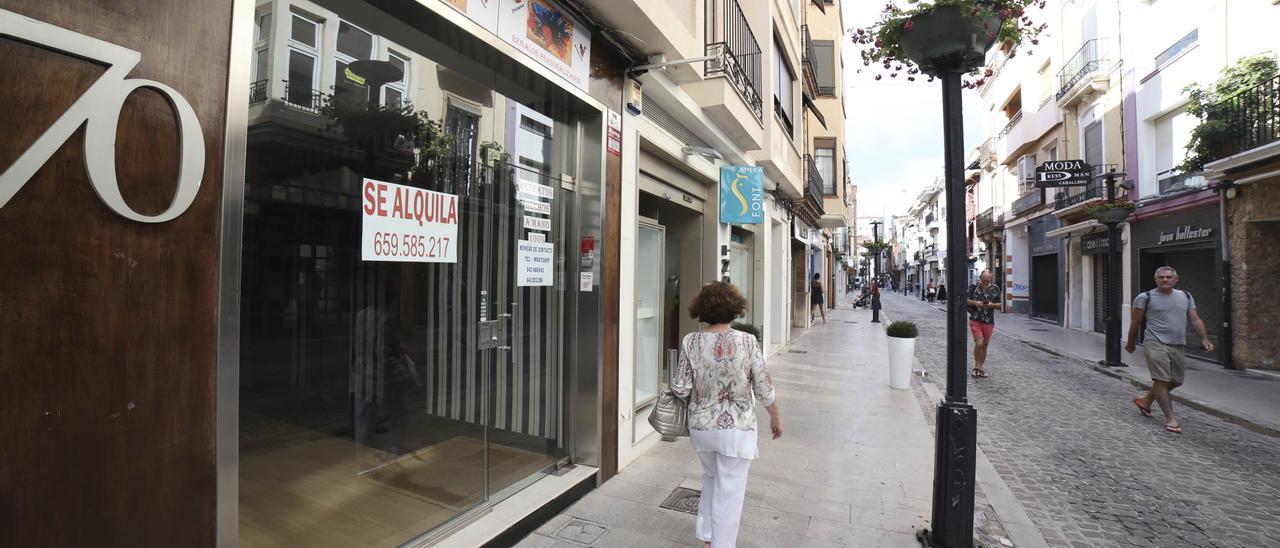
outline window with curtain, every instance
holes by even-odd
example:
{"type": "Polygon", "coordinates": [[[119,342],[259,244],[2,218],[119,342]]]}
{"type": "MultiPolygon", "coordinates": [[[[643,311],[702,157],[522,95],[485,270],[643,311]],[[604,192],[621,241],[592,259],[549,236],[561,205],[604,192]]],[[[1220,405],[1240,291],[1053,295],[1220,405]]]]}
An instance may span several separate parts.
{"type": "Polygon", "coordinates": [[[814,160],[818,173],[822,179],[823,191],[824,195],[831,196],[836,196],[835,147],[833,140],[815,140],[814,160]]]}

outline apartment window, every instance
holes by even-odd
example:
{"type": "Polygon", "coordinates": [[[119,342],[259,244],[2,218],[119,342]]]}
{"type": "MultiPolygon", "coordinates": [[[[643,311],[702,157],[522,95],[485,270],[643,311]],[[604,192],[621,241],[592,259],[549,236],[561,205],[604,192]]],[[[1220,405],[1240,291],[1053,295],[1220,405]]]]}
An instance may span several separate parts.
{"type": "Polygon", "coordinates": [[[835,67],[835,42],[830,40],[813,40],[813,51],[814,55],[813,64],[819,96],[834,96],[836,88],[835,67]]]}
{"type": "Polygon", "coordinates": [[[403,77],[398,81],[388,83],[383,90],[383,104],[391,108],[399,108],[405,101],[406,91],[406,87],[409,80],[409,63],[408,58],[389,50],[388,53],[388,61],[400,71],[403,77]]]}
{"type": "Polygon", "coordinates": [[[1161,192],[1165,192],[1176,183],[1184,179],[1177,168],[1186,157],[1186,147],[1192,132],[1199,123],[1200,119],[1182,110],[1158,118],[1154,124],[1155,142],[1155,166],[1161,192]]]}
{"type": "Polygon", "coordinates": [[[1022,112],[1022,104],[1021,89],[1019,89],[1014,91],[1013,95],[1009,99],[1004,108],[1006,119],[1011,120],[1022,112]]]}
{"type": "Polygon", "coordinates": [[[794,136],[793,114],[794,110],[794,98],[793,91],[795,84],[795,78],[794,73],[788,63],[780,46],[781,41],[775,34],[774,47],[774,64],[775,68],[774,81],[774,99],[775,111],[782,122],[788,136],[794,136]]]}
{"type": "Polygon", "coordinates": [[[835,150],[835,139],[815,139],[814,148],[814,160],[817,171],[822,179],[823,191],[824,195],[831,196],[836,196],[835,150]]]}
{"type": "Polygon", "coordinates": [[[269,64],[270,60],[269,49],[269,42],[271,23],[271,12],[259,12],[255,18],[254,70],[253,77],[254,82],[269,80],[269,64]]]}
{"type": "Polygon", "coordinates": [[[1156,57],[1155,61],[1158,68],[1192,46],[1198,43],[1198,29],[1194,29],[1156,57]]]}
{"type": "Polygon", "coordinates": [[[354,61],[371,59],[373,50],[373,35],[345,21],[340,21],[336,44],[333,98],[335,102],[343,102],[350,105],[364,105],[370,100],[368,87],[365,78],[350,70],[349,65],[354,61]]]}
{"type": "Polygon", "coordinates": [[[308,108],[317,108],[316,100],[316,91],[319,86],[319,36],[320,22],[297,13],[293,13],[289,41],[288,76],[286,91],[286,99],[289,103],[308,108]]]}
{"type": "Polygon", "coordinates": [[[1096,174],[1101,171],[1105,162],[1103,150],[1102,123],[1095,121],[1087,126],[1083,133],[1084,152],[1085,156],[1084,160],[1093,166],[1096,174]]]}

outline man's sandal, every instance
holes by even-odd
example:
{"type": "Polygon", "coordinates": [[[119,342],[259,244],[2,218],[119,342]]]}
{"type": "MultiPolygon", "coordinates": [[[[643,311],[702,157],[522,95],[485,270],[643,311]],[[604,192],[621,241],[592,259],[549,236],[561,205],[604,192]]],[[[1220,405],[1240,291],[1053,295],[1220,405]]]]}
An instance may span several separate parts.
{"type": "Polygon", "coordinates": [[[972,375],[975,378],[985,378],[988,376],[984,370],[980,368],[974,368],[972,375]]]}
{"type": "Polygon", "coordinates": [[[1181,425],[1166,425],[1165,428],[1168,432],[1177,433],[1181,434],[1183,431],[1181,425]]]}
{"type": "Polygon", "coordinates": [[[1139,409],[1142,416],[1147,417],[1152,417],[1153,415],[1149,407],[1143,405],[1141,398],[1134,398],[1132,401],[1139,409]]]}

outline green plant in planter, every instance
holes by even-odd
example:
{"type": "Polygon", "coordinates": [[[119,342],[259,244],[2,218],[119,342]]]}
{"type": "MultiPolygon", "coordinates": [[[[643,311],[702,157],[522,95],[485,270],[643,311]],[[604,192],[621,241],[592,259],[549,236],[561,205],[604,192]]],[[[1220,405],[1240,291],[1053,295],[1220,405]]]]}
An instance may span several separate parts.
{"type": "MultiPolygon", "coordinates": [[[[905,0],[910,7],[902,8],[891,1],[881,12],[880,21],[868,28],[859,28],[853,33],[852,40],[863,47],[861,54],[864,66],[881,65],[892,79],[904,74],[907,81],[915,81],[927,67],[920,67],[910,59],[907,44],[911,33],[918,31],[916,22],[922,17],[952,9],[980,24],[988,44],[993,42],[1010,45],[1009,57],[1016,55],[1016,46],[1026,43],[1037,46],[1039,33],[1045,29],[1045,23],[1037,24],[1028,12],[1031,8],[1044,9],[1045,0],[905,0]]],[[[993,69],[976,66],[967,73],[970,79],[964,82],[964,87],[977,87],[993,74],[993,69]]],[[[877,74],[874,79],[880,80],[883,75],[877,74]]]]}
{"type": "Polygon", "coordinates": [[[892,244],[885,242],[866,241],[861,244],[867,251],[869,253],[873,256],[878,253],[889,250],[892,246],[892,244]]]}
{"type": "Polygon", "coordinates": [[[1251,131],[1263,120],[1268,119],[1275,104],[1269,101],[1259,101],[1251,108],[1245,108],[1229,121],[1214,116],[1214,106],[1238,94],[1275,78],[1278,72],[1277,59],[1275,52],[1268,52],[1239,59],[1236,64],[1223,69],[1221,77],[1206,88],[1198,83],[1186,86],[1182,91],[1190,97],[1186,111],[1202,120],[1192,132],[1186,146],[1186,158],[1177,168],[1184,173],[1195,173],[1203,170],[1204,164],[1236,151],[1223,150],[1234,135],[1242,130],[1251,131]]]}
{"type": "Polygon", "coordinates": [[[903,320],[899,320],[889,324],[886,329],[886,334],[891,337],[904,338],[914,338],[918,337],[918,327],[914,322],[903,320]]]}
{"type": "Polygon", "coordinates": [[[758,344],[763,345],[763,331],[762,326],[759,326],[744,322],[735,322],[731,324],[731,328],[733,329],[751,334],[757,339],[758,344]]]}
{"type": "Polygon", "coordinates": [[[1114,204],[1104,201],[1093,204],[1083,209],[1083,212],[1090,215],[1094,215],[1105,211],[1122,209],[1132,213],[1137,207],[1137,203],[1126,198],[1117,198],[1114,204]]]}

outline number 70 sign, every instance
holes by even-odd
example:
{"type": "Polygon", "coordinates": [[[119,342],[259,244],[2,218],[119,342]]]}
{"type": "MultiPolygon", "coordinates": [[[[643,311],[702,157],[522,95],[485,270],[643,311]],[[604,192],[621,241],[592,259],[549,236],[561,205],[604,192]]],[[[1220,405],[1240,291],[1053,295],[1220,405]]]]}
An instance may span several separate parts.
{"type": "Polygon", "coordinates": [[[86,125],[84,153],[85,167],[92,186],[102,202],[119,215],[138,222],[157,223],[169,221],[184,213],[194,201],[202,180],[205,162],[205,146],[198,119],[191,105],[174,89],[156,81],[126,77],[142,58],[139,52],[0,9],[0,37],[10,38],[55,51],[98,62],[107,66],[107,70],[10,166],[0,174],[0,209],[9,201],[74,133],[82,124],[86,125]],[[140,88],[151,88],[164,96],[177,116],[180,138],[180,166],[176,191],[168,208],[157,215],[144,215],[132,209],[121,195],[115,167],[116,137],[119,118],[125,101],[131,93],[140,88]]]}

